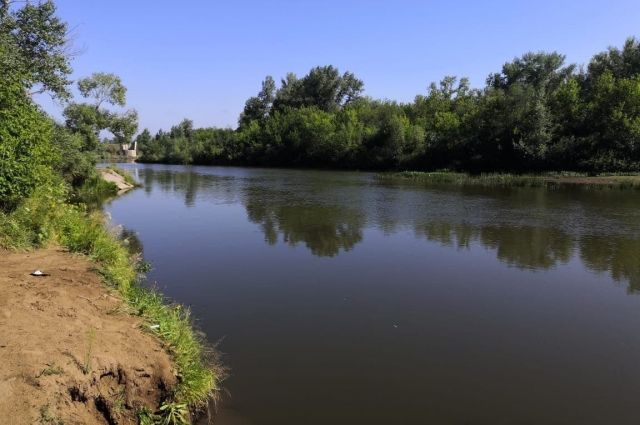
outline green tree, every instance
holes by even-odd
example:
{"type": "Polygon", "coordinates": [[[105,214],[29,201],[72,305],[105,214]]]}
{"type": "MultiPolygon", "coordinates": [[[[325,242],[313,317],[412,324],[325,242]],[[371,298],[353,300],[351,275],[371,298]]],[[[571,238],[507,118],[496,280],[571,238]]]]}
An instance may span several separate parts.
{"type": "Polygon", "coordinates": [[[70,103],[63,112],[67,128],[75,133],[81,134],[84,139],[83,151],[96,151],[100,142],[100,133],[104,130],[109,131],[118,143],[130,143],[133,136],[137,130],[138,116],[136,110],[130,110],[123,113],[111,111],[103,107],[104,103],[121,107],[126,105],[126,89],[118,76],[108,73],[94,73],[91,77],[79,79],[77,87],[84,98],[92,100],[92,103],[70,103]]]}
{"type": "Polygon", "coordinates": [[[295,74],[289,73],[282,81],[281,88],[277,91],[273,106],[276,110],[281,110],[287,107],[294,108],[309,106],[313,106],[327,112],[335,111],[355,100],[362,94],[364,83],[349,72],[340,75],[338,69],[332,66],[314,67],[304,78],[298,79],[295,74]]]}
{"type": "Polygon", "coordinates": [[[274,80],[271,76],[267,76],[263,82],[261,90],[256,97],[252,97],[247,100],[243,111],[240,116],[239,121],[240,126],[245,125],[254,120],[261,122],[263,122],[268,115],[275,99],[276,84],[274,80]]]}
{"type": "Polygon", "coordinates": [[[9,7],[10,2],[5,0],[0,7],[0,33],[12,40],[12,48],[16,51],[14,67],[18,65],[24,74],[24,83],[27,89],[34,93],[49,92],[58,98],[65,99],[69,97],[68,85],[70,84],[69,77],[71,73],[69,43],[67,32],[67,24],[56,16],[56,7],[53,1],[37,2],[33,4],[29,2],[15,11],[11,11],[9,7]]]}
{"type": "Polygon", "coordinates": [[[97,72],[88,77],[80,79],[77,83],[79,91],[83,97],[94,100],[95,109],[98,110],[101,106],[105,102],[115,106],[124,106],[126,102],[126,88],[122,83],[121,79],[117,75],[110,73],[97,72]]]}

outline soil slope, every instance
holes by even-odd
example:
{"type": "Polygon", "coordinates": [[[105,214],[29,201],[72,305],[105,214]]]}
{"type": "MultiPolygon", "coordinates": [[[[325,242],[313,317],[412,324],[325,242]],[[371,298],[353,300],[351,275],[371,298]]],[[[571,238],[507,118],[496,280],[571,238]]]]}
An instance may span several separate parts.
{"type": "Polygon", "coordinates": [[[130,315],[125,304],[105,287],[90,260],[66,252],[57,247],[29,252],[10,252],[0,250],[0,419],[3,424],[136,424],[136,411],[143,406],[156,410],[167,392],[176,382],[171,360],[159,341],[143,331],[141,320],[130,315]],[[51,275],[46,277],[34,277],[29,274],[37,268],[51,275]]]}
{"type": "Polygon", "coordinates": [[[126,182],[123,176],[114,171],[110,169],[99,169],[101,177],[105,180],[113,183],[117,186],[119,195],[135,187],[126,182]]]}

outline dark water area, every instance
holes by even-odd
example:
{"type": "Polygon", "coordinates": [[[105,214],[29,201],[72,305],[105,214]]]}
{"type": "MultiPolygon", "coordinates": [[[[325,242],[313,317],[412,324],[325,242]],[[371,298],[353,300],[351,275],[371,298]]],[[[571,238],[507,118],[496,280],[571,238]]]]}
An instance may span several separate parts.
{"type": "Polygon", "coordinates": [[[368,173],[124,164],[145,186],[106,205],[114,220],[136,234],[153,269],[149,276],[166,295],[191,307],[201,329],[218,344],[231,370],[218,423],[223,425],[432,424],[488,425],[539,424],[639,424],[640,416],[640,192],[618,190],[428,187],[420,184],[383,182],[368,173]]]}

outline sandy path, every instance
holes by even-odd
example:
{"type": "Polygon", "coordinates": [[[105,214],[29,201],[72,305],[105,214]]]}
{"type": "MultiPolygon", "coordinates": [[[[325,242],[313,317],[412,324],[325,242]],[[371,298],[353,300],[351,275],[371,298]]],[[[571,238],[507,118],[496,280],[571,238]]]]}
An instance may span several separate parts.
{"type": "Polygon", "coordinates": [[[167,391],[176,382],[170,359],[158,340],[142,331],[140,320],[128,314],[122,301],[108,291],[88,260],[55,247],[26,253],[0,251],[0,416],[2,424],[135,424],[135,412],[143,405],[155,410],[167,391]],[[50,273],[49,277],[33,277],[28,274],[37,269],[50,273]]]}

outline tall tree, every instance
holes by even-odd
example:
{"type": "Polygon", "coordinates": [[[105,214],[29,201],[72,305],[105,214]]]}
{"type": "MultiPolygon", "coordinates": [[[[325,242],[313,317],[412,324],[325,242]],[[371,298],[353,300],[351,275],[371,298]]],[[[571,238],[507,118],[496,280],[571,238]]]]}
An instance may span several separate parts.
{"type": "Polygon", "coordinates": [[[281,87],[276,94],[276,98],[274,102],[274,109],[282,110],[287,107],[294,107],[313,106],[327,112],[335,111],[355,100],[362,94],[364,83],[349,72],[340,75],[338,69],[332,66],[321,66],[311,69],[309,73],[300,80],[290,72],[282,82],[281,87]]]}
{"type": "Polygon", "coordinates": [[[276,84],[272,76],[267,76],[262,83],[262,87],[257,96],[249,98],[246,102],[244,109],[240,116],[239,121],[240,126],[245,125],[255,120],[261,122],[268,116],[275,99],[276,84]]]}
{"type": "Polygon", "coordinates": [[[108,110],[102,106],[106,103],[121,107],[126,105],[126,88],[118,76],[108,73],[94,73],[91,77],[79,79],[78,88],[82,96],[87,99],[91,99],[93,103],[71,103],[65,108],[64,113],[67,128],[83,135],[85,141],[83,149],[87,151],[94,151],[98,146],[101,131],[106,130],[112,133],[117,141],[121,143],[129,143],[137,130],[138,116],[136,111],[132,110],[121,113],[108,110]]]}
{"type": "Polygon", "coordinates": [[[34,93],[49,92],[60,99],[67,99],[70,95],[68,89],[70,83],[69,76],[71,72],[70,62],[69,41],[66,23],[56,16],[56,7],[53,1],[38,2],[34,4],[30,2],[13,12],[9,9],[9,2],[4,0],[0,9],[0,33],[11,40],[25,74],[25,80],[29,89],[34,93]]]}

